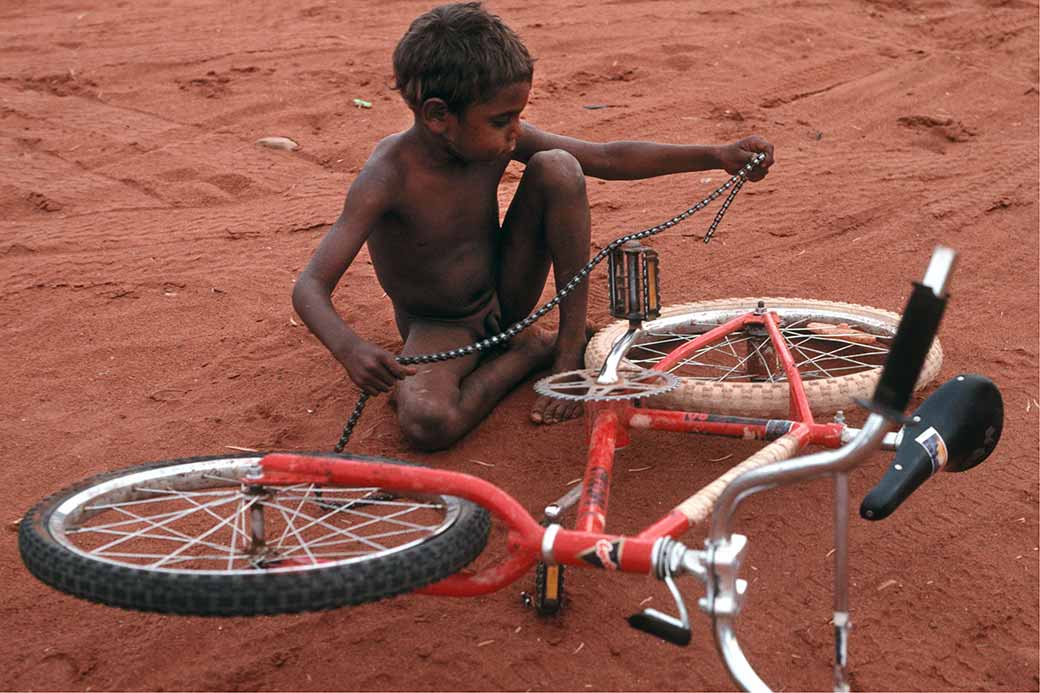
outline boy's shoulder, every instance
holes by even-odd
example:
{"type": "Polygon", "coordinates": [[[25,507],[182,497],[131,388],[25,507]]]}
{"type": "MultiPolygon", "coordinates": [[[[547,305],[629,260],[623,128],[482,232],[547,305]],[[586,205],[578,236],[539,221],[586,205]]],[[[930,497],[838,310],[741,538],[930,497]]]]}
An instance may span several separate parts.
{"type": "Polygon", "coordinates": [[[376,185],[380,187],[388,187],[397,199],[408,187],[405,183],[410,180],[425,180],[424,174],[432,173],[412,131],[404,131],[389,135],[377,142],[354,182],[365,181],[366,186],[376,185]]]}
{"type": "Polygon", "coordinates": [[[386,136],[377,143],[354,180],[351,184],[351,188],[363,188],[371,192],[382,189],[383,193],[388,193],[397,188],[408,168],[408,147],[403,132],[386,136]]]}
{"type": "Polygon", "coordinates": [[[362,168],[362,172],[371,172],[375,171],[397,173],[399,169],[403,167],[407,154],[408,147],[404,137],[406,133],[402,132],[389,135],[377,142],[362,168]]]}

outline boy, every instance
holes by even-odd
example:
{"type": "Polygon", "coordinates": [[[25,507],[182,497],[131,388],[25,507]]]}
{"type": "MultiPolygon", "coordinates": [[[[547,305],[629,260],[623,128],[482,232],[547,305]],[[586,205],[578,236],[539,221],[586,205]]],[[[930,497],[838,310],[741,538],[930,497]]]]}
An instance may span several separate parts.
{"type": "MultiPolygon", "coordinates": [[[[553,336],[535,325],[517,336],[498,354],[469,356],[417,369],[399,365],[392,354],[360,338],[334,311],[330,294],[366,241],[378,280],[392,301],[405,356],[449,350],[492,336],[527,316],[539,300],[551,263],[557,287],[561,287],[588,262],[590,218],[584,175],[606,179],[635,179],[682,172],[721,168],[733,174],[758,152],[768,156],[749,178],[760,181],[772,163],[772,145],[755,136],[727,146],[689,146],[634,142],[591,143],[542,131],[520,120],[531,89],[534,62],[518,36],[477,2],[438,7],[415,20],[393,52],[396,87],[415,116],[412,128],[381,140],[351,186],[341,214],[298,279],[293,294],[294,309],[363,391],[372,395],[395,388],[397,414],[404,437],[416,447],[427,451],[448,447],[474,427],[510,389],[534,371],[548,366],[553,373],[582,368],[586,336],[587,280],[560,302],[559,332],[553,336]],[[527,165],[501,226],[497,198],[499,181],[511,159],[527,165]]],[[[533,422],[552,424],[575,416],[579,410],[575,403],[539,397],[530,415],[533,422]]]]}

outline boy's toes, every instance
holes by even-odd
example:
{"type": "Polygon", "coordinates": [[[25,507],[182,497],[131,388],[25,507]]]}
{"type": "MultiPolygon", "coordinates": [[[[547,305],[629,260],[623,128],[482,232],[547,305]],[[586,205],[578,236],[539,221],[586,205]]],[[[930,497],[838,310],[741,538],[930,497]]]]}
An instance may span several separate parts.
{"type": "Polygon", "coordinates": [[[583,411],[583,406],[581,402],[571,401],[560,401],[559,403],[561,406],[557,408],[557,422],[563,422],[577,417],[581,415],[583,411]]]}
{"type": "Polygon", "coordinates": [[[531,413],[531,420],[535,423],[549,425],[562,422],[579,416],[583,410],[580,402],[551,398],[543,396],[536,401],[531,413]]]}
{"type": "Polygon", "coordinates": [[[531,421],[536,424],[548,423],[546,420],[546,409],[553,401],[552,399],[540,394],[532,408],[530,415],[531,421]]]}

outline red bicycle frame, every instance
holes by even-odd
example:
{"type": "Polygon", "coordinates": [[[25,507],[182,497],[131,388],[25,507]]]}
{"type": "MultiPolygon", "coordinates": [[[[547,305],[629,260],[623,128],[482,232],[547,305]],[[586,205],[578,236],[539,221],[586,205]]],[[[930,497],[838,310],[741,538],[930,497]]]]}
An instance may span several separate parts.
{"type": "Polygon", "coordinates": [[[654,367],[664,371],[685,360],[691,354],[751,325],[764,328],[784,370],[790,389],[790,420],[750,418],[637,407],[629,400],[585,403],[588,456],[574,530],[565,529],[557,525],[543,526],[510,495],[490,482],[462,473],[429,468],[382,464],[375,462],[280,453],[266,455],[261,462],[263,474],[256,482],[266,484],[313,483],[379,487],[410,492],[458,496],[486,508],[507,526],[507,556],[497,564],[474,571],[463,571],[426,588],[420,593],[447,596],[473,596],[496,591],[514,582],[540,560],[550,564],[563,564],[639,573],[651,573],[654,544],[664,537],[676,538],[710,514],[712,504],[729,480],[748,469],[792,457],[809,444],[840,448],[843,424],[814,422],[797,367],[780,332],[776,313],[756,311],[741,315],[678,347],[654,367]],[[629,428],[694,433],[769,441],[768,445],[685,501],[635,536],[606,534],[605,529],[615,449],[629,444],[629,428]]]}

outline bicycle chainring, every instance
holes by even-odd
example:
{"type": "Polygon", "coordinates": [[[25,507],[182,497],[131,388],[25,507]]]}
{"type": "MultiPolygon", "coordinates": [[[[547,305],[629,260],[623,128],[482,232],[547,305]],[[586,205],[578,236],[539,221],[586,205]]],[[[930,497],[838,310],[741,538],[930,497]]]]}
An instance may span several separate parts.
{"type": "Polygon", "coordinates": [[[556,399],[575,401],[611,401],[640,399],[665,394],[677,388],[681,381],[669,372],[637,368],[630,368],[618,371],[619,381],[611,384],[603,384],[596,382],[600,372],[589,369],[561,372],[542,379],[535,383],[534,388],[537,393],[556,399]]]}

